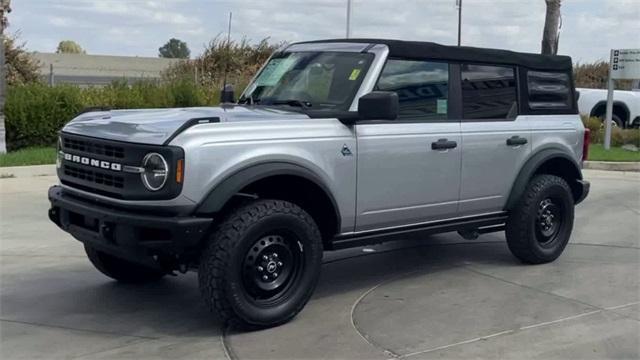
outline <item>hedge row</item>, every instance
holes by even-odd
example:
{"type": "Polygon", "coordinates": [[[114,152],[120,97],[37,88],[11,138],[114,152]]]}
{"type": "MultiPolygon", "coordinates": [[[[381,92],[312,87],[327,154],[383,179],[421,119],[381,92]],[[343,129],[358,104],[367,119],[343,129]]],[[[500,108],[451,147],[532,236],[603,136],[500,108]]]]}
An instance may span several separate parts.
{"type": "Polygon", "coordinates": [[[154,82],[140,82],[130,86],[123,82],[117,82],[105,87],[80,88],[76,86],[62,85],[51,87],[38,83],[9,87],[5,105],[5,120],[7,143],[7,149],[11,151],[32,146],[50,146],[55,144],[58,131],[79,112],[88,107],[104,106],[114,109],[137,108],[157,108],[180,107],[216,105],[220,92],[202,87],[186,80],[163,84],[154,82]]]}
{"type": "MultiPolygon", "coordinates": [[[[161,108],[215,105],[219,97],[219,90],[197,85],[188,80],[178,80],[168,83],[144,82],[128,85],[124,82],[117,82],[105,87],[81,88],[69,85],[62,85],[51,87],[38,83],[9,87],[5,107],[5,121],[8,151],[13,151],[22,148],[36,146],[50,146],[55,144],[58,131],[81,110],[90,107],[102,106],[114,109],[139,108],[161,108]]],[[[612,146],[632,144],[640,147],[640,130],[614,128],[612,132],[612,146]]],[[[591,140],[594,144],[603,142],[604,134],[600,120],[596,118],[589,119],[585,117],[583,121],[586,127],[591,128],[591,140]]]]}
{"type": "MultiPolygon", "coordinates": [[[[620,146],[630,144],[640,147],[640,129],[622,129],[618,127],[612,127],[611,138],[611,146],[620,146]]],[[[583,116],[583,122],[586,127],[590,129],[590,139],[591,143],[603,143],[604,141],[605,130],[601,119],[596,117],[588,118],[583,116]]]]}

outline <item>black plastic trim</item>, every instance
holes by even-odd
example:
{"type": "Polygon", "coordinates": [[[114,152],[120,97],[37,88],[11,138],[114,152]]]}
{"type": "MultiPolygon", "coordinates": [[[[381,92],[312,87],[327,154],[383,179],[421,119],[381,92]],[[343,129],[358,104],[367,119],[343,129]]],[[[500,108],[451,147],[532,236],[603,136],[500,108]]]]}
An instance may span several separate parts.
{"type": "Polygon", "coordinates": [[[317,175],[310,170],[302,166],[296,164],[284,162],[270,162],[266,163],[256,164],[240,170],[229,176],[213,188],[205,198],[197,206],[194,214],[199,215],[206,215],[216,213],[222,209],[232,197],[245,187],[255,182],[272,176],[283,175],[292,175],[304,178],[312,182],[323,190],[325,194],[331,201],[337,221],[337,227],[336,232],[339,232],[341,219],[339,209],[336,202],[329,189],[317,175]]]}
{"type": "Polygon", "coordinates": [[[147,212],[138,212],[116,209],[68,195],[61,186],[53,186],[48,190],[48,195],[51,206],[49,213],[50,220],[80,241],[117,256],[140,262],[141,258],[140,254],[149,249],[179,254],[198,246],[213,223],[213,218],[209,217],[151,215],[147,212]],[[143,236],[145,229],[154,229],[159,239],[154,236],[148,237],[143,236]],[[93,224],[93,226],[84,226],[77,221],[93,224]]]}
{"type": "Polygon", "coordinates": [[[195,125],[206,123],[220,123],[220,117],[202,117],[200,118],[193,118],[184,123],[176,130],[174,132],[171,136],[166,139],[163,145],[169,145],[172,140],[187,129],[195,125]]]}
{"type": "Polygon", "coordinates": [[[559,148],[546,148],[531,156],[525,163],[521,169],[511,189],[510,194],[505,206],[505,210],[509,210],[513,208],[524,192],[529,182],[537,170],[546,162],[556,158],[561,158],[568,161],[573,165],[573,169],[571,169],[577,176],[577,181],[581,181],[583,179],[581,169],[578,163],[568,154],[559,148]]]}
{"type": "MultiPolygon", "coordinates": [[[[415,235],[422,236],[455,231],[484,228],[487,233],[493,226],[504,224],[508,216],[506,212],[496,214],[479,216],[460,219],[455,219],[439,221],[426,224],[400,227],[360,233],[356,233],[336,236],[330,244],[330,250],[337,250],[405,239],[410,236],[415,235]]],[[[501,227],[494,227],[494,231],[500,231],[501,227]]]]}
{"type": "Polygon", "coordinates": [[[580,187],[580,196],[577,197],[574,201],[575,204],[578,204],[582,202],[588,195],[590,191],[590,182],[583,180],[576,180],[577,183],[580,187]]]}
{"type": "Polygon", "coordinates": [[[170,168],[169,179],[163,188],[158,191],[152,192],[145,188],[139,174],[93,167],[88,165],[62,160],[61,166],[57,169],[57,173],[62,183],[70,187],[75,187],[80,190],[124,200],[166,200],[175,198],[181,193],[183,184],[175,182],[174,171],[177,161],[184,158],[184,152],[182,148],[175,146],[153,145],[119,141],[93,137],[64,132],[59,132],[62,139],[62,151],[69,154],[87,157],[93,159],[119,163],[123,166],[141,166],[145,155],[151,152],[157,152],[165,158],[170,168]],[[106,155],[79,149],[65,147],[65,140],[84,142],[85,146],[91,147],[100,146],[115,146],[123,148],[124,157],[114,158],[106,155]],[[103,176],[116,176],[124,181],[122,186],[116,187],[91,180],[88,176],[89,172],[103,176]],[[82,172],[83,176],[73,176],[73,167],[75,172],[82,172]]]}
{"type": "Polygon", "coordinates": [[[102,112],[111,111],[112,109],[111,107],[105,106],[94,106],[90,107],[87,107],[81,110],[80,112],[76,113],[75,117],[76,117],[82,114],[92,112],[102,112]]]}

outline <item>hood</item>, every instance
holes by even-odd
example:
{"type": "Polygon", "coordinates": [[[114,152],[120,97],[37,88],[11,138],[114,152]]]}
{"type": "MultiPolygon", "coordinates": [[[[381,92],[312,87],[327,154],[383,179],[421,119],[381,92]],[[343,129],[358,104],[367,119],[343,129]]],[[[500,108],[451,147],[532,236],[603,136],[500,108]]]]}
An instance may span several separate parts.
{"type": "Polygon", "coordinates": [[[63,127],[63,132],[106,139],[135,143],[161,145],[173,137],[175,133],[182,131],[185,125],[194,119],[208,119],[212,122],[264,121],[273,120],[292,120],[309,119],[307,115],[298,112],[287,111],[277,108],[229,105],[218,107],[177,108],[167,109],[148,109],[126,110],[98,111],[84,113],[78,116],[63,127]]]}

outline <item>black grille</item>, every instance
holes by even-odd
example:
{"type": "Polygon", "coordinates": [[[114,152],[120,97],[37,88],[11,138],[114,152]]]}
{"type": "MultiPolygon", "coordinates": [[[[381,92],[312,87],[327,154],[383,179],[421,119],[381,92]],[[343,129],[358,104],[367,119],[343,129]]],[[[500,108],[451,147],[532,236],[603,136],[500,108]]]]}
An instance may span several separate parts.
{"type": "Polygon", "coordinates": [[[175,168],[177,160],[185,158],[181,147],[131,143],[91,137],[62,132],[60,145],[65,158],[62,159],[62,166],[57,170],[62,184],[80,190],[113,198],[129,200],[161,200],[175,198],[181,190],[182,184],[170,181],[159,191],[153,192],[146,189],[139,173],[133,173],[122,171],[125,166],[140,166],[145,156],[151,152],[156,152],[164,156],[170,168],[175,168]],[[103,162],[107,162],[110,166],[103,165],[103,162]]]}
{"type": "Polygon", "coordinates": [[[91,170],[78,167],[72,166],[65,164],[64,167],[64,175],[77,179],[102,185],[104,186],[116,188],[124,188],[124,178],[121,176],[116,176],[95,170],[91,170]]]}
{"type": "Polygon", "coordinates": [[[85,140],[73,139],[66,137],[63,140],[63,148],[66,150],[76,151],[86,153],[101,155],[106,157],[115,158],[121,159],[125,157],[124,148],[119,146],[115,146],[93,142],[89,140],[85,140]]]}

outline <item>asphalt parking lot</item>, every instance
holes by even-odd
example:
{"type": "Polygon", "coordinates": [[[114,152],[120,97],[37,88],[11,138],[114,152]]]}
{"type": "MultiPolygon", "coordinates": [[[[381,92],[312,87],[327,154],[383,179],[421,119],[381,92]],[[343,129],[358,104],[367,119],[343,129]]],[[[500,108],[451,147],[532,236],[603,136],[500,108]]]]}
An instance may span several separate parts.
{"type": "Polygon", "coordinates": [[[455,234],[436,235],[417,242],[397,243],[325,254],[322,277],[314,296],[300,315],[290,323],[273,329],[243,333],[225,331],[209,314],[200,300],[195,274],[166,279],[154,284],[139,286],[117,284],[95,271],[86,258],[80,244],[48,222],[46,188],[57,180],[53,177],[0,179],[0,359],[31,358],[188,358],[360,358],[373,359],[404,358],[410,359],[431,358],[640,358],[640,173],[584,171],[592,185],[591,196],[577,208],[573,238],[562,257],[552,264],[529,266],[518,263],[508,251],[502,233],[484,235],[474,241],[463,240],[455,234]]]}

